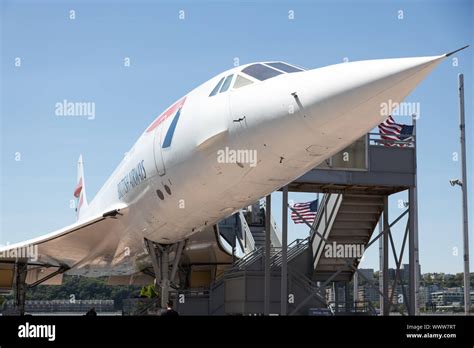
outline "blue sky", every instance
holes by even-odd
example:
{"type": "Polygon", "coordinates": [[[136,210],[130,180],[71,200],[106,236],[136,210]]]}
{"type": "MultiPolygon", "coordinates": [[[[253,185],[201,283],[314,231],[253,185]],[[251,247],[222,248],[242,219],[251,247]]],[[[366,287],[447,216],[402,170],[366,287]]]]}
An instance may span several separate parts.
{"type": "MultiPolygon", "coordinates": [[[[76,216],[69,205],[76,179],[76,161],[81,152],[84,156],[88,196],[90,200],[148,124],[171,103],[214,75],[233,66],[236,56],[242,64],[254,61],[282,59],[311,69],[340,62],[345,58],[354,60],[442,54],[473,42],[473,6],[471,1],[263,1],[259,2],[179,1],[18,1],[2,0],[1,5],[1,160],[0,243],[14,242],[49,232],[73,222],[76,216]],[[64,100],[95,102],[96,119],[55,116],[55,104],[64,100]],[[131,67],[123,67],[126,56],[130,58],[131,67]],[[69,19],[71,9],[75,11],[76,19],[69,19]],[[21,66],[15,67],[16,57],[21,58],[21,66]],[[179,18],[180,10],[184,10],[185,20],[179,18]],[[293,11],[294,19],[289,19],[289,11],[293,11]]],[[[423,272],[462,272],[461,191],[448,185],[448,179],[460,176],[460,163],[452,160],[452,153],[459,150],[457,87],[457,73],[464,72],[466,82],[466,106],[469,158],[471,227],[473,226],[472,177],[472,47],[456,56],[458,65],[446,60],[406,100],[421,104],[418,138],[420,258],[423,272]]],[[[368,250],[362,266],[378,268],[377,248],[368,250]]],[[[307,236],[307,228],[290,224],[290,239],[307,236]]],[[[315,194],[291,194],[289,198],[298,201],[311,199],[315,194]]],[[[280,220],[279,193],[274,194],[275,219],[280,220]]],[[[402,211],[393,203],[390,215],[394,217],[402,211]]],[[[402,230],[395,229],[395,241],[400,242],[402,230]]],[[[391,200],[406,199],[404,194],[393,195],[391,200]]]]}

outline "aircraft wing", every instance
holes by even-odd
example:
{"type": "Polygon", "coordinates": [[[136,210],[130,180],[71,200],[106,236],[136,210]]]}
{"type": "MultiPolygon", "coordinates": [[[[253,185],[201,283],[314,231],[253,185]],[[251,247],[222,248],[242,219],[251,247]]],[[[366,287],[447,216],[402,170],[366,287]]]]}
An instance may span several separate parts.
{"type": "Polygon", "coordinates": [[[67,269],[96,268],[103,266],[111,266],[118,261],[125,250],[120,250],[123,235],[126,230],[123,221],[127,213],[126,204],[88,218],[82,219],[75,223],[59,230],[39,237],[22,242],[4,246],[0,246],[0,263],[7,263],[19,259],[27,259],[28,265],[63,267],[67,269]]]}

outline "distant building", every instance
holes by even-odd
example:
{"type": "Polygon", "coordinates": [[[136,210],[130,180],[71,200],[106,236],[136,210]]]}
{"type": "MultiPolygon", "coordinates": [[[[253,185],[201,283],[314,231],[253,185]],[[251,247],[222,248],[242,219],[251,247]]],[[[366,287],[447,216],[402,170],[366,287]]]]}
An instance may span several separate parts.
{"type": "MultiPolygon", "coordinates": [[[[333,283],[333,286],[329,287],[326,288],[326,300],[331,303],[335,303],[336,300],[335,291],[336,288],[333,283]]],[[[337,286],[338,298],[338,302],[340,303],[344,303],[345,301],[345,288],[342,286],[337,286]]]]}
{"type": "Polygon", "coordinates": [[[359,278],[359,282],[365,281],[365,279],[372,282],[374,279],[374,269],[370,268],[366,269],[361,269],[357,270],[363,275],[360,277],[359,278]]]}
{"type": "Polygon", "coordinates": [[[377,288],[375,288],[369,285],[364,285],[360,287],[359,286],[358,295],[358,301],[361,302],[379,302],[379,299],[380,295],[377,288]]]}
{"type": "MultiPolygon", "coordinates": [[[[431,294],[431,301],[434,305],[438,307],[443,306],[450,306],[459,307],[464,306],[464,292],[463,288],[458,287],[454,288],[446,288],[440,291],[436,291],[431,294]]],[[[471,301],[474,301],[474,291],[470,292],[471,301]]]]}
{"type": "Polygon", "coordinates": [[[388,271],[388,276],[390,280],[394,280],[395,279],[396,271],[395,269],[391,268],[389,268],[388,271]]]}
{"type": "MultiPolygon", "coordinates": [[[[398,282],[402,281],[406,285],[409,281],[409,264],[402,264],[400,268],[398,279],[398,282]]],[[[396,275],[396,269],[390,268],[389,269],[389,279],[393,281],[395,279],[396,275]]],[[[422,266],[418,265],[418,279],[421,279],[421,267],[422,266]]]]}

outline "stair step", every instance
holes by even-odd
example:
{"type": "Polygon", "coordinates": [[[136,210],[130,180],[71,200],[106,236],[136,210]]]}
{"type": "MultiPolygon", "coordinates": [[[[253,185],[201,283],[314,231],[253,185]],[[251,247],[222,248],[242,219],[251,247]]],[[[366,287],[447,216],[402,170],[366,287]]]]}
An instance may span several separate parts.
{"type": "Polygon", "coordinates": [[[345,235],[353,235],[368,236],[372,234],[372,229],[366,228],[333,228],[330,232],[328,237],[331,238],[332,236],[345,235]]]}
{"type": "Polygon", "coordinates": [[[345,201],[341,204],[345,207],[345,206],[349,206],[370,207],[383,207],[383,202],[373,201],[374,202],[366,201],[345,201]]]}
{"type": "Polygon", "coordinates": [[[351,195],[344,195],[343,198],[343,204],[351,202],[352,203],[354,202],[366,204],[375,203],[384,205],[383,204],[383,197],[379,196],[375,196],[351,195]]]}
{"type": "Polygon", "coordinates": [[[335,230],[345,229],[354,230],[365,229],[369,230],[368,233],[373,229],[375,225],[373,222],[368,221],[340,221],[336,216],[336,220],[333,225],[332,229],[335,230]]]}
{"type": "Polygon", "coordinates": [[[344,212],[339,212],[336,217],[336,221],[346,222],[350,222],[354,221],[359,222],[359,221],[364,222],[371,222],[375,223],[378,221],[378,217],[375,213],[375,212],[371,214],[348,213],[344,212]]]}
{"type": "Polygon", "coordinates": [[[369,236],[365,235],[346,235],[340,234],[342,235],[333,236],[329,238],[328,239],[329,243],[331,243],[335,242],[338,244],[367,244],[369,240],[369,236]]]}
{"type": "Polygon", "coordinates": [[[365,194],[349,193],[345,193],[343,197],[346,198],[372,198],[383,199],[384,196],[379,195],[375,194],[365,194]]]}
{"type": "Polygon", "coordinates": [[[339,212],[345,214],[347,214],[369,215],[376,214],[378,217],[383,210],[383,207],[365,206],[350,205],[346,206],[341,205],[339,212]]]}

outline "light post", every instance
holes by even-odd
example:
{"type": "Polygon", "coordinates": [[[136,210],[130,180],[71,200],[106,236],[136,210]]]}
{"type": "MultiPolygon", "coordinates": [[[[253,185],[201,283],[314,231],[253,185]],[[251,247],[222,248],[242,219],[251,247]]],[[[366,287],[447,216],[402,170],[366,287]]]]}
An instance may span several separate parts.
{"type": "Polygon", "coordinates": [[[451,179],[450,182],[451,186],[460,186],[462,190],[463,220],[463,250],[464,272],[464,299],[465,315],[469,315],[471,302],[470,299],[470,280],[469,257],[468,211],[467,192],[467,180],[466,157],[465,125],[464,94],[464,81],[463,74],[458,74],[459,101],[460,123],[461,160],[462,172],[462,179],[451,179]]]}

